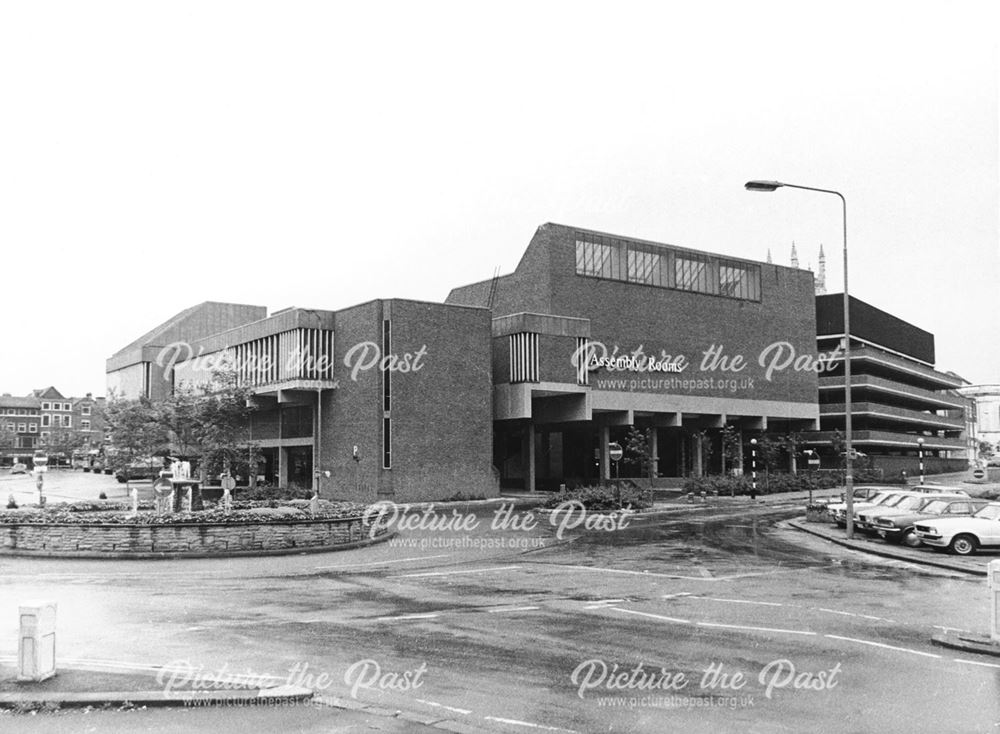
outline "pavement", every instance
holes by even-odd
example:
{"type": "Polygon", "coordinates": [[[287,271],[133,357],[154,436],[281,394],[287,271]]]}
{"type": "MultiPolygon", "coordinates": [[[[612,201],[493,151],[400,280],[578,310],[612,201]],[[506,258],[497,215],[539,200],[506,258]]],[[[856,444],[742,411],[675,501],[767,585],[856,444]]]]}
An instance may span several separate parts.
{"type": "Polygon", "coordinates": [[[103,670],[60,667],[55,675],[43,681],[18,681],[16,665],[0,660],[0,708],[12,708],[19,711],[68,707],[107,707],[242,705],[287,705],[306,702],[313,698],[313,690],[275,680],[259,681],[240,679],[237,675],[227,679],[213,678],[198,678],[164,668],[156,674],[149,672],[111,672],[103,670]]]}
{"type": "Polygon", "coordinates": [[[987,565],[990,560],[995,560],[996,556],[980,555],[973,557],[949,557],[938,553],[929,548],[914,548],[886,543],[880,539],[870,538],[860,533],[856,533],[853,539],[847,539],[845,531],[829,523],[806,522],[802,519],[784,521],[786,526],[822,538],[840,546],[882,557],[900,560],[972,575],[985,577],[987,573],[987,565]]]}

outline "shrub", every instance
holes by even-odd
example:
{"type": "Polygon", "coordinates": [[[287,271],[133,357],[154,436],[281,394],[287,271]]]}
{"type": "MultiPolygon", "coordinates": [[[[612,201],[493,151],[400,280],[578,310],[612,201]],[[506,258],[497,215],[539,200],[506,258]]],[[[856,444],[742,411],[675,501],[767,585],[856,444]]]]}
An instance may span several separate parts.
{"type": "Polygon", "coordinates": [[[649,497],[633,483],[624,481],[619,489],[613,486],[587,486],[561,492],[552,495],[543,503],[542,508],[554,508],[567,501],[579,501],[587,510],[598,511],[616,510],[623,507],[630,507],[634,509],[642,509],[650,506],[649,497]]]}
{"type": "Polygon", "coordinates": [[[8,499],[6,507],[8,509],[17,509],[18,505],[12,494],[10,494],[8,499]]]}
{"type": "Polygon", "coordinates": [[[101,493],[100,491],[99,498],[101,500],[107,500],[107,496],[105,492],[103,490],[101,493]]]}

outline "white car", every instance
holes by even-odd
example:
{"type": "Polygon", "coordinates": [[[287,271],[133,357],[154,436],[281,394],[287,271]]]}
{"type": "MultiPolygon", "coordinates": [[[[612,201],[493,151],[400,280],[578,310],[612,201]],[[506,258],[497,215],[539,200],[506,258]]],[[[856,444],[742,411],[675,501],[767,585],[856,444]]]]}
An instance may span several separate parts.
{"type": "Polygon", "coordinates": [[[943,492],[939,494],[919,494],[905,495],[887,502],[885,504],[864,509],[857,514],[856,528],[875,533],[878,518],[910,514],[918,511],[930,502],[937,499],[968,499],[967,495],[951,494],[943,492]]]}
{"type": "MultiPolygon", "coordinates": [[[[896,500],[903,496],[908,496],[914,494],[898,489],[881,491],[875,495],[869,500],[865,502],[853,502],[853,511],[856,518],[859,512],[872,507],[886,504],[896,500]]],[[[834,505],[829,505],[827,509],[836,524],[840,527],[846,527],[846,503],[839,503],[834,505]]]]}
{"type": "Polygon", "coordinates": [[[969,555],[975,553],[979,548],[1000,547],[1000,502],[991,502],[973,515],[962,517],[935,519],[930,519],[915,523],[914,530],[921,543],[935,548],[946,549],[960,555],[969,555]]]}

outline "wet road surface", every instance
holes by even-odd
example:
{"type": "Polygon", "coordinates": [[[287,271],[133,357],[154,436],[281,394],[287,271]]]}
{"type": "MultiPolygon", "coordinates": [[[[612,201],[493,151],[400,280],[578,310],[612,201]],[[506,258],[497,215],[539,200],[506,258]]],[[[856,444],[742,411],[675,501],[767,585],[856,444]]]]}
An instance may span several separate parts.
{"type": "MultiPolygon", "coordinates": [[[[357,551],[254,559],[108,562],[4,558],[0,563],[0,656],[12,656],[16,647],[16,603],[23,598],[47,597],[59,601],[59,656],[66,664],[158,667],[172,663],[219,676],[246,673],[313,687],[322,700],[342,699],[437,716],[465,729],[503,732],[590,731],[996,731],[1000,722],[1000,659],[957,654],[930,645],[930,636],[943,627],[984,631],[990,616],[984,580],[870,557],[775,527],[780,510],[726,506],[717,508],[681,507],[670,513],[630,519],[626,528],[558,531],[542,514],[531,528],[524,509],[507,516],[506,529],[494,529],[495,507],[476,509],[476,528],[405,529],[392,542],[357,551]]],[[[126,730],[111,712],[58,716],[64,731],[135,731],[147,721],[135,711],[126,730]]],[[[308,715],[336,727],[341,710],[318,709],[308,715]]],[[[216,710],[220,721],[248,721],[275,713],[240,712],[238,720],[216,710]]],[[[286,731],[312,731],[316,721],[290,718],[286,731]]],[[[4,717],[3,730],[28,731],[29,720],[4,717]]]]}

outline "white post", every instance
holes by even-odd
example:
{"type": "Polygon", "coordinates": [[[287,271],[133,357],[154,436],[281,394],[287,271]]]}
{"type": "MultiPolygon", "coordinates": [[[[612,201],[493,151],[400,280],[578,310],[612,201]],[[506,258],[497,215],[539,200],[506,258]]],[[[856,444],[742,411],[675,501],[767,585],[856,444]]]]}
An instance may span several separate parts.
{"type": "Polygon", "coordinates": [[[990,592],[991,602],[991,617],[990,634],[991,638],[994,643],[1000,644],[1000,560],[993,560],[988,565],[988,587],[990,592]]]}
{"type": "Polygon", "coordinates": [[[40,682],[56,675],[55,655],[55,643],[56,603],[51,601],[28,601],[19,607],[20,623],[20,632],[18,640],[18,680],[40,682]]]}
{"type": "Polygon", "coordinates": [[[224,488],[223,503],[224,508],[224,512],[226,516],[230,515],[232,510],[232,501],[231,492],[229,488],[224,488]]]}
{"type": "Polygon", "coordinates": [[[134,486],[131,490],[131,511],[133,515],[137,514],[138,510],[138,490],[134,486]]]}

